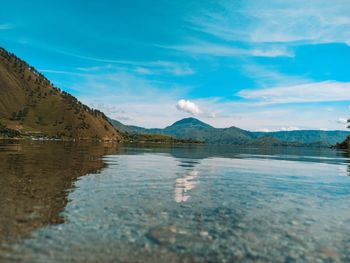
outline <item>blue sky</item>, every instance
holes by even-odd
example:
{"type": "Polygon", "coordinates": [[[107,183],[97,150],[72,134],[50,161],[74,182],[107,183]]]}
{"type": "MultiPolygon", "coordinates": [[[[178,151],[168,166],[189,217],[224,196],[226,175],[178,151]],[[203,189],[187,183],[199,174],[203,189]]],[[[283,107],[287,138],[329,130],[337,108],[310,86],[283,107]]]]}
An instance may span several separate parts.
{"type": "Polygon", "coordinates": [[[24,1],[1,1],[0,18],[0,45],[27,61],[43,73],[59,87],[71,93],[90,106],[102,110],[109,116],[125,123],[150,127],[163,127],[183,117],[194,116],[217,127],[236,126],[251,130],[330,129],[346,129],[345,119],[350,116],[350,0],[291,1],[225,0],[208,1],[180,0],[175,1],[165,0],[152,1],[140,0],[116,1],[24,1]]]}

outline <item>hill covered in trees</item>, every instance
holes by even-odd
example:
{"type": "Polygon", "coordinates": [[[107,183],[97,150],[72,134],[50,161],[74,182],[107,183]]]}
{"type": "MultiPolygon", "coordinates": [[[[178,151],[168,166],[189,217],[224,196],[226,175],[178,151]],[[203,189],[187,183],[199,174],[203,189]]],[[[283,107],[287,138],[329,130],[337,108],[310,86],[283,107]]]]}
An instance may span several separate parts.
{"type": "MultiPolygon", "coordinates": [[[[343,142],[339,143],[336,144],[336,147],[340,149],[343,149],[350,150],[350,134],[343,142]]],[[[350,119],[346,122],[348,122],[349,125],[350,123],[350,119]]],[[[350,125],[348,127],[350,130],[350,125]]]]}
{"type": "Polygon", "coordinates": [[[120,141],[121,137],[119,133],[102,112],[90,108],[79,101],[71,95],[55,87],[52,83],[33,67],[1,47],[0,49],[0,137],[37,136],[82,139],[95,139],[120,141]]]}
{"type": "Polygon", "coordinates": [[[350,132],[342,131],[301,130],[295,131],[263,132],[252,132],[235,127],[223,128],[215,128],[195,118],[185,118],[163,129],[146,129],[141,127],[125,125],[118,121],[112,120],[113,125],[123,132],[131,134],[162,134],[172,136],[177,139],[201,141],[206,143],[217,144],[253,145],[262,146],[277,146],[281,145],[302,146],[330,146],[334,145],[338,142],[344,141],[350,132]]]}

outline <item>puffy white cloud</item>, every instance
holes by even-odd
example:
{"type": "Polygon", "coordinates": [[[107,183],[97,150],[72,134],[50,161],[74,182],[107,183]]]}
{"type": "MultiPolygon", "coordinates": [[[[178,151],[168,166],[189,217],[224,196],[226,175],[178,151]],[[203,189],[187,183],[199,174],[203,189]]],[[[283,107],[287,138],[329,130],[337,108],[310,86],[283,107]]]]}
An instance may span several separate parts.
{"type": "Polygon", "coordinates": [[[195,116],[197,116],[201,114],[202,112],[199,107],[195,103],[188,100],[182,99],[178,101],[176,106],[178,110],[186,112],[191,114],[195,116]]]}

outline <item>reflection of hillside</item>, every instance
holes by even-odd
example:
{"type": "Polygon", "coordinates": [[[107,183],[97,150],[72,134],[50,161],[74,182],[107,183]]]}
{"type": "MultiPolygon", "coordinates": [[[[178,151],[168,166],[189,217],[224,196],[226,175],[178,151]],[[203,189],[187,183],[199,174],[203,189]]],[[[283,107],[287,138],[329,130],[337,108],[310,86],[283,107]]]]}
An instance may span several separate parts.
{"type": "MultiPolygon", "coordinates": [[[[345,151],[347,152],[343,152],[344,157],[350,159],[350,151],[345,151]]],[[[350,175],[350,163],[348,163],[347,168],[347,173],[349,177],[350,175]]]]}
{"type": "Polygon", "coordinates": [[[178,159],[204,159],[213,157],[234,158],[266,158],[270,159],[311,162],[324,163],[339,163],[339,158],[343,158],[345,157],[343,152],[325,147],[243,147],[228,145],[190,145],[159,145],[155,144],[145,145],[138,145],[130,144],[123,148],[123,154],[156,153],[166,153],[178,159]]]}
{"type": "Polygon", "coordinates": [[[0,145],[0,185],[1,189],[0,194],[0,214],[0,248],[3,243],[13,242],[29,234],[34,230],[42,226],[49,224],[61,223],[65,219],[60,215],[68,201],[67,198],[68,193],[77,177],[85,175],[89,173],[95,173],[104,168],[105,164],[100,157],[117,152],[116,148],[111,146],[105,147],[102,145],[82,145],[67,143],[46,143],[42,144],[38,143],[34,144],[25,143],[25,144],[0,145]]]}

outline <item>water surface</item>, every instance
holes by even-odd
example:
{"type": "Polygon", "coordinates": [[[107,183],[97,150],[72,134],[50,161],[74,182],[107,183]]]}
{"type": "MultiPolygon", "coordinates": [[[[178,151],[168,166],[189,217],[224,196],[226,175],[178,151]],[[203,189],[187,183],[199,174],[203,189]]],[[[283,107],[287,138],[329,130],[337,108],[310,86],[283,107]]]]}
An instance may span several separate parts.
{"type": "Polygon", "coordinates": [[[150,146],[56,143],[0,143],[0,195],[1,199],[0,236],[0,261],[13,262],[240,262],[350,262],[350,180],[349,158],[346,153],[328,149],[276,148],[269,149],[225,147],[193,146],[160,147],[150,146]]]}

